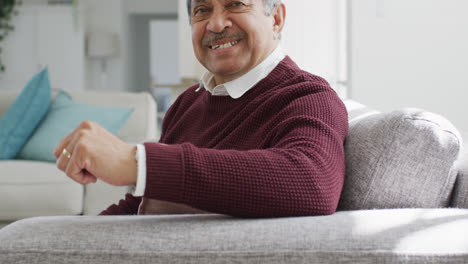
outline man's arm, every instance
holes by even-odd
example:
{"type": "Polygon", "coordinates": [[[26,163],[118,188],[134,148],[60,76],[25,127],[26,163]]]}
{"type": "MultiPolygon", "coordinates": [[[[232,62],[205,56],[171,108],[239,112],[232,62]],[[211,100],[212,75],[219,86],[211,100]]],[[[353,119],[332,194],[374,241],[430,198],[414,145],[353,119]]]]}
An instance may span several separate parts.
{"type": "MultiPolygon", "coordinates": [[[[161,200],[185,204],[206,211],[244,217],[262,217],[316,215],[332,214],[336,209],[344,180],[345,169],[344,142],[347,132],[347,113],[341,102],[335,101],[336,105],[332,104],[323,110],[327,113],[325,118],[308,115],[292,115],[281,119],[272,130],[272,138],[268,148],[252,150],[225,150],[201,148],[189,143],[166,145],[154,143],[146,143],[147,161],[147,180],[145,194],[146,198],[161,200]]],[[[286,116],[289,109],[284,109],[286,116]]]]}

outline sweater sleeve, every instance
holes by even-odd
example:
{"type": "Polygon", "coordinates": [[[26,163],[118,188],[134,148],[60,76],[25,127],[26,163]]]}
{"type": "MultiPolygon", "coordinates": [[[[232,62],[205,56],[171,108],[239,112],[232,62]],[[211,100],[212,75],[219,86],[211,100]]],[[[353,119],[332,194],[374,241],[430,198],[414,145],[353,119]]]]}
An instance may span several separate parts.
{"type": "Polygon", "coordinates": [[[152,199],[181,203],[206,211],[243,217],[272,217],[322,215],[331,214],[336,210],[344,180],[345,169],[344,142],[348,127],[346,110],[339,99],[333,98],[319,110],[320,114],[304,114],[296,109],[298,105],[294,104],[283,110],[275,126],[271,128],[271,143],[268,148],[263,149],[243,150],[200,148],[190,143],[167,145],[156,143],[145,143],[147,158],[147,177],[145,197],[152,199]]]}
{"type": "Polygon", "coordinates": [[[125,197],[125,199],[120,200],[118,204],[119,205],[114,204],[110,206],[105,210],[100,213],[99,215],[133,215],[137,214],[139,205],[141,201],[141,197],[135,197],[129,193],[127,193],[125,197]]]}

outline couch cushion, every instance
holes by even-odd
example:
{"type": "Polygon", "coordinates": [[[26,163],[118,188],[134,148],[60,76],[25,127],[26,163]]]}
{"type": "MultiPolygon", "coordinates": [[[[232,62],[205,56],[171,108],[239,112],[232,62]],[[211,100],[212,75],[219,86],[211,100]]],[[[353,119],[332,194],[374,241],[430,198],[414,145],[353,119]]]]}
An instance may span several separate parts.
{"type": "Polygon", "coordinates": [[[133,109],[115,107],[92,105],[79,103],[75,101],[66,93],[61,91],[55,98],[45,118],[25,145],[19,154],[17,158],[28,160],[36,160],[54,162],[56,161],[53,151],[62,138],[73,131],[81,122],[86,120],[95,121],[110,132],[116,135],[121,127],[126,123],[132,113],[133,109]]]}
{"type": "Polygon", "coordinates": [[[401,209],[396,210],[345,211],[328,216],[266,219],[239,219],[218,215],[138,216],[119,216],[45,217],[22,220],[6,227],[0,231],[0,241],[9,241],[0,245],[0,263],[86,263],[90,264],[149,263],[273,263],[468,263],[468,245],[465,240],[468,235],[468,209],[401,209]]]}
{"type": "Polygon", "coordinates": [[[46,68],[32,78],[16,99],[4,114],[0,117],[0,159],[14,159],[18,153],[32,134],[47,112],[49,106],[51,90],[49,80],[48,70],[46,68]]]}
{"type": "Polygon", "coordinates": [[[369,208],[444,207],[449,205],[451,191],[454,185],[457,171],[453,169],[453,165],[459,154],[461,141],[459,134],[452,124],[441,116],[417,109],[407,109],[388,113],[380,113],[367,110],[353,116],[350,110],[350,120],[349,133],[345,144],[346,160],[346,178],[338,210],[371,209],[369,208]]]}
{"type": "Polygon", "coordinates": [[[48,163],[29,161],[11,160],[9,161],[0,161],[0,220],[13,220],[32,216],[55,215],[74,215],[82,213],[83,195],[83,186],[76,183],[70,179],[62,172],[57,169],[55,163],[48,163]]]}

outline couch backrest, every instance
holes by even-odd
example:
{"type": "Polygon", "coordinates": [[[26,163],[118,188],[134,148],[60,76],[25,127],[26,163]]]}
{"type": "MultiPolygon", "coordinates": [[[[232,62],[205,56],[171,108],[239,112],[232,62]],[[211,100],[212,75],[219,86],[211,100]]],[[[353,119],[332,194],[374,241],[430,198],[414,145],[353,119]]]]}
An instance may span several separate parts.
{"type": "MultiPolygon", "coordinates": [[[[130,118],[124,126],[119,132],[118,136],[123,140],[130,143],[139,143],[145,140],[149,141],[153,141],[157,139],[157,127],[156,104],[153,98],[150,94],[145,92],[141,93],[120,92],[98,91],[67,91],[75,101],[90,104],[104,106],[116,106],[120,107],[135,108],[130,118]]],[[[8,108],[14,101],[19,94],[19,91],[0,91],[0,115],[1,117],[8,108]]],[[[59,90],[53,88],[51,100],[56,96],[59,90]]]]}
{"type": "Polygon", "coordinates": [[[402,109],[387,113],[380,113],[353,101],[345,101],[349,116],[349,133],[345,144],[346,160],[346,178],[339,206],[340,210],[370,209],[377,208],[428,207],[446,207],[451,204],[452,192],[456,184],[457,177],[462,177],[459,167],[455,165],[460,156],[462,145],[461,137],[456,128],[446,119],[442,116],[419,109],[402,109]]]}

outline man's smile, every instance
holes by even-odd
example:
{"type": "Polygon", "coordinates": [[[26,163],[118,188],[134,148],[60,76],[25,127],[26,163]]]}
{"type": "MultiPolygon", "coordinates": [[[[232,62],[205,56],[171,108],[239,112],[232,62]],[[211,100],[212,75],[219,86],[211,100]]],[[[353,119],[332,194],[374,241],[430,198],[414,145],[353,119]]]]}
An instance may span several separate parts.
{"type": "Polygon", "coordinates": [[[220,34],[213,34],[209,36],[204,38],[202,41],[202,46],[209,48],[209,50],[216,51],[227,50],[235,46],[240,42],[248,36],[245,32],[241,32],[231,33],[224,32],[220,34]]]}
{"type": "Polygon", "coordinates": [[[229,48],[237,44],[240,40],[237,40],[229,42],[222,44],[217,44],[209,46],[210,49],[217,50],[229,48]]]}

